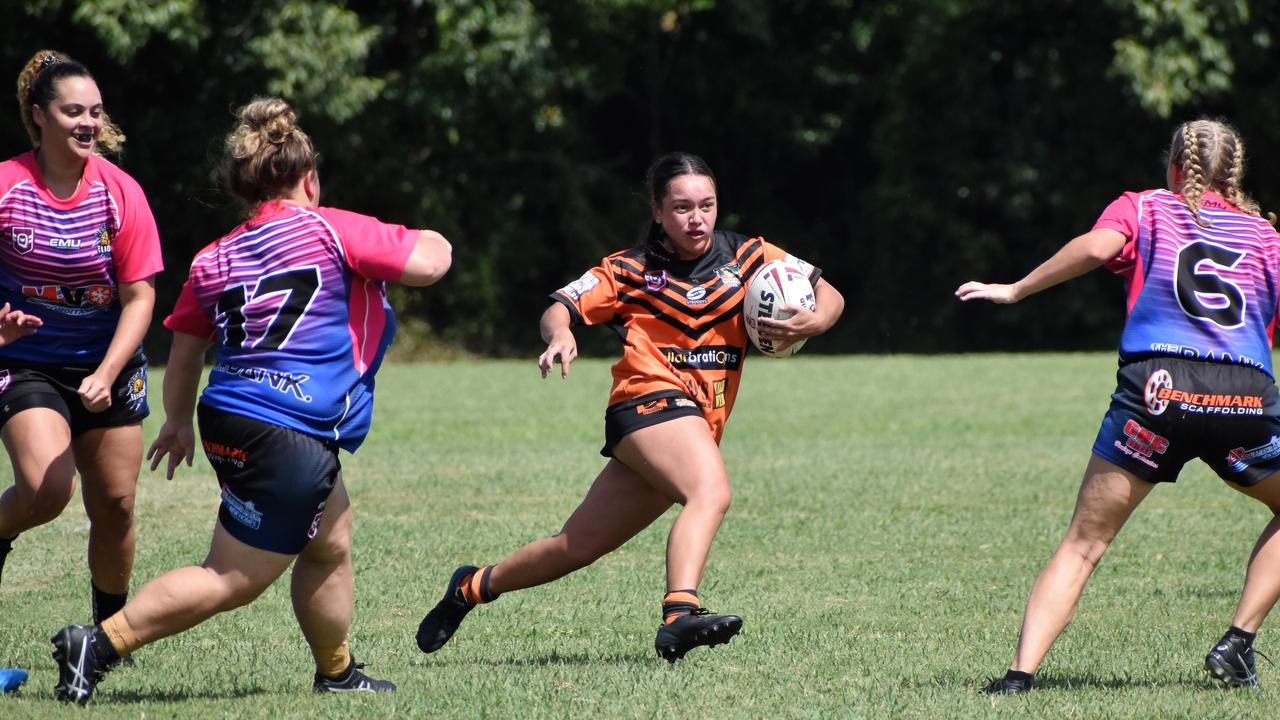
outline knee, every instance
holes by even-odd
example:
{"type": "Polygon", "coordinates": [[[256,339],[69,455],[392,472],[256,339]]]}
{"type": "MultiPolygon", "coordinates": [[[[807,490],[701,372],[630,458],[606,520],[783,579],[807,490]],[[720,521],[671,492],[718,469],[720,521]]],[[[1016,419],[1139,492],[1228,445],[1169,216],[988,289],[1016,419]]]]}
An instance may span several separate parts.
{"type": "Polygon", "coordinates": [[[610,548],[606,547],[597,539],[576,534],[571,535],[562,532],[554,537],[560,548],[562,557],[574,570],[586,567],[608,552],[610,548]]]}
{"type": "Polygon", "coordinates": [[[28,526],[34,526],[49,522],[58,517],[73,496],[75,486],[74,475],[68,473],[60,476],[46,475],[45,480],[35,487],[18,486],[18,496],[20,500],[18,508],[28,526]]]}
{"type": "Polygon", "coordinates": [[[730,508],[732,501],[732,494],[726,478],[714,478],[702,483],[698,487],[695,492],[689,494],[685,503],[685,508],[694,508],[709,513],[724,515],[730,508]]]}
{"type": "Polygon", "coordinates": [[[236,577],[215,574],[219,591],[215,606],[216,613],[227,612],[249,604],[259,597],[271,583],[259,581],[255,578],[242,576],[236,577]]]}
{"type": "Polygon", "coordinates": [[[300,554],[299,561],[321,564],[339,564],[347,561],[350,555],[351,539],[349,533],[332,533],[327,536],[315,538],[309,541],[304,551],[300,554]]]}
{"type": "Polygon", "coordinates": [[[86,503],[86,512],[95,531],[123,535],[128,533],[132,528],[134,504],[134,496],[130,495],[125,497],[107,498],[91,503],[86,503]]]}

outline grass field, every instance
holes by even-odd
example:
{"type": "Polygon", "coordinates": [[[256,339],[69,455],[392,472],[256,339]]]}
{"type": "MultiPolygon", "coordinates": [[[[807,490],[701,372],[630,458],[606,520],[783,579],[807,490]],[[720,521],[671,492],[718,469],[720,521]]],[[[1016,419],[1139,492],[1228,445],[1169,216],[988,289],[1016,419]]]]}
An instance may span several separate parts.
{"type": "MultiPolygon", "coordinates": [[[[1227,489],[1197,462],[1176,485],[1152,493],[1097,571],[1076,619],[1040,669],[1041,690],[1024,697],[992,699],[977,693],[983,681],[1007,668],[1029,585],[1061,535],[1114,378],[1113,354],[752,359],[723,447],[736,497],[714,548],[703,593],[709,608],[743,615],[745,633],[726,647],[696,650],[674,667],[655,657],[652,643],[663,586],[663,544],[674,511],[616,553],[558,583],[506,596],[472,614],[449,646],[430,657],[418,653],[412,637],[421,615],[436,601],[451,570],[462,562],[493,562],[526,541],[557,530],[598,470],[608,362],[580,360],[569,381],[539,381],[533,361],[388,366],[381,371],[375,431],[357,456],[343,456],[355,510],[356,611],[351,647],[372,673],[400,684],[394,697],[312,697],[310,657],[291,616],[286,582],[279,582],[254,604],[140,651],[136,668],[108,674],[86,714],[105,717],[494,717],[779,718],[800,717],[1226,717],[1274,715],[1280,671],[1260,660],[1261,692],[1224,692],[1209,687],[1200,670],[1204,654],[1229,623],[1250,548],[1268,515],[1261,506],[1227,489]]],[[[59,520],[22,536],[5,568],[0,595],[0,664],[27,667],[33,675],[21,697],[0,697],[0,717],[65,717],[51,690],[56,678],[47,639],[60,625],[89,620],[85,516],[75,502],[59,520]]],[[[143,472],[137,508],[139,540],[135,588],[164,570],[203,559],[218,499],[211,473],[200,459],[173,482],[143,472]]],[[[1261,650],[1276,648],[1264,631],[1261,650]]]]}

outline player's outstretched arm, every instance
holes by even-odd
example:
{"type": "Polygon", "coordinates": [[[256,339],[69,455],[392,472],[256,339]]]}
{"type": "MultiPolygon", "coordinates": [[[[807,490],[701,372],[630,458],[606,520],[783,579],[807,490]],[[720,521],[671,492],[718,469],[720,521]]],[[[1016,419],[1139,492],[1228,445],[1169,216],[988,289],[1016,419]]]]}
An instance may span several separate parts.
{"type": "Polygon", "coordinates": [[[418,239],[400,278],[400,282],[405,285],[420,287],[432,285],[443,277],[451,266],[451,245],[440,233],[430,230],[420,230],[418,239]]]}
{"type": "Polygon", "coordinates": [[[204,353],[211,344],[210,340],[175,331],[163,384],[163,401],[166,417],[156,439],[148,450],[147,457],[151,461],[150,468],[154,472],[165,457],[169,458],[166,475],[167,479],[172,480],[176,469],[184,458],[189,468],[192,464],[195,445],[195,434],[192,418],[196,402],[196,394],[203,371],[204,353]]]}
{"type": "Polygon", "coordinates": [[[1118,231],[1106,228],[1098,228],[1073,239],[1054,255],[1022,279],[1012,284],[992,284],[973,281],[964,283],[955,292],[956,297],[963,301],[978,299],[1004,304],[1015,303],[1035,293],[1079,276],[1115,258],[1123,248],[1126,241],[1125,236],[1118,231]]]}
{"type": "Polygon", "coordinates": [[[22,337],[36,333],[38,328],[42,326],[43,322],[40,318],[18,311],[10,310],[10,303],[5,303],[0,309],[0,346],[7,345],[22,337]]]}
{"type": "Polygon", "coordinates": [[[560,303],[553,303],[544,313],[540,322],[540,329],[543,340],[548,343],[548,348],[539,358],[539,366],[542,377],[546,378],[555,362],[560,362],[562,379],[567,379],[570,365],[577,356],[576,340],[570,328],[571,320],[568,309],[560,303]]]}

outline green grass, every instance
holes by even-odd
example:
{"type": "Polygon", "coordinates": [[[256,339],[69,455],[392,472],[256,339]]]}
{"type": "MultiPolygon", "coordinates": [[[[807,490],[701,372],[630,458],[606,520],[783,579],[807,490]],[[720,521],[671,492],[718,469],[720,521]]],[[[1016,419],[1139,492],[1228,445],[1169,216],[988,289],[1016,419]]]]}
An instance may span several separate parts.
{"type": "MultiPolygon", "coordinates": [[[[87,714],[108,717],[656,717],[1156,717],[1257,716],[1275,713],[1280,670],[1262,663],[1263,692],[1220,692],[1202,681],[1201,658],[1231,619],[1248,552],[1268,516],[1261,506],[1227,489],[1197,462],[1176,485],[1155,491],[1120,536],[1092,581],[1077,617],[1040,670],[1041,690],[1026,697],[991,699],[977,693],[982,680],[1007,668],[1029,586],[1065,527],[1094,434],[1113,386],[1115,360],[1110,354],[752,359],[723,447],[736,496],[713,550],[703,594],[710,608],[744,615],[745,635],[669,668],[651,649],[663,583],[663,544],[674,512],[598,564],[548,586],[513,594],[475,612],[449,647],[429,657],[418,653],[411,636],[457,563],[495,561],[528,540],[557,531],[598,470],[608,363],[580,360],[568,382],[538,380],[533,361],[388,366],[381,372],[375,430],[360,453],[342,460],[356,512],[356,609],[351,646],[373,673],[399,683],[395,697],[315,698],[308,693],[312,666],[281,581],[254,604],[140,651],[136,668],[108,675],[87,714]]],[[[31,668],[32,678],[21,697],[0,697],[0,717],[54,717],[67,712],[51,699],[55,673],[46,639],[61,625],[89,618],[85,516],[76,502],[58,520],[23,536],[7,563],[0,593],[0,664],[31,668]]],[[[216,512],[216,486],[205,462],[171,482],[144,472],[137,507],[139,542],[135,587],[165,570],[202,560],[216,512]]]]}

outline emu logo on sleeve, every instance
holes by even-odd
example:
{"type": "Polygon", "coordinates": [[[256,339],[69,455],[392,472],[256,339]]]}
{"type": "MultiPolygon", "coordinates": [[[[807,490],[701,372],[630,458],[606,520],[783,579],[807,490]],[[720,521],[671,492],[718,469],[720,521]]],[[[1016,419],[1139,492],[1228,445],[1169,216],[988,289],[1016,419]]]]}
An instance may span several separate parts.
{"type": "Polygon", "coordinates": [[[34,247],[34,228],[26,227],[13,227],[11,230],[12,243],[15,250],[20,254],[26,254],[31,252],[34,247]]]}

